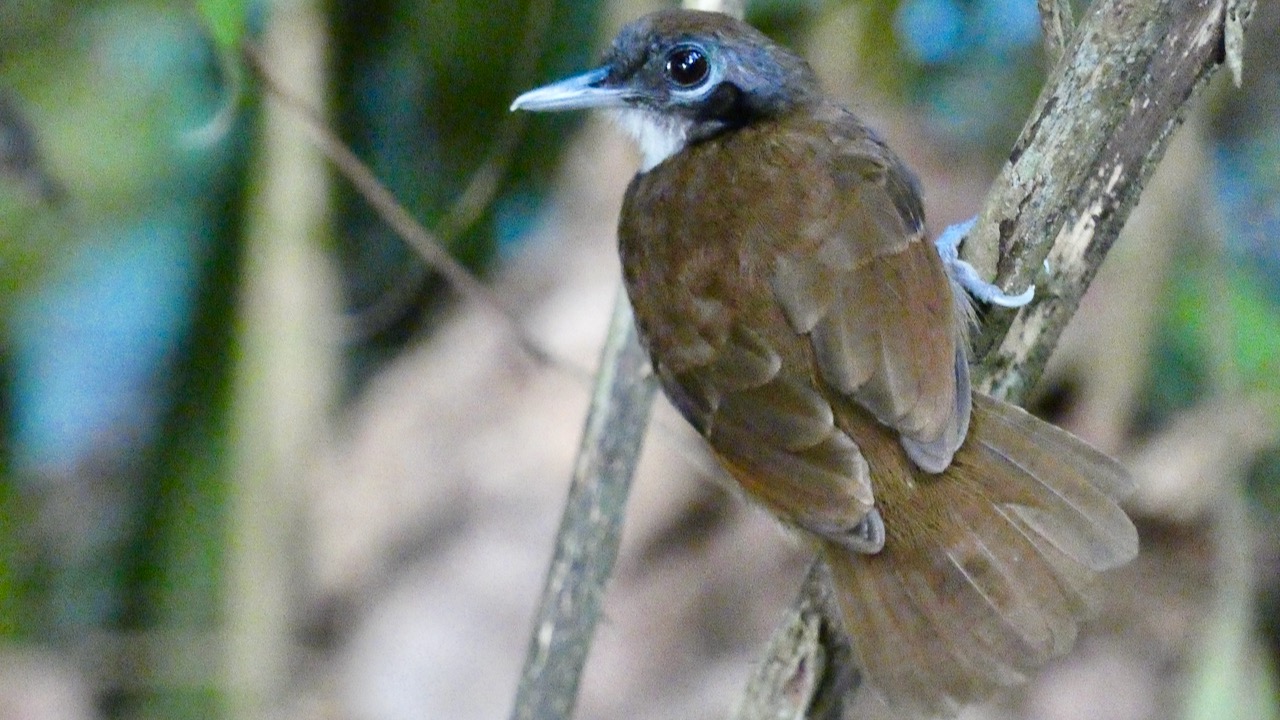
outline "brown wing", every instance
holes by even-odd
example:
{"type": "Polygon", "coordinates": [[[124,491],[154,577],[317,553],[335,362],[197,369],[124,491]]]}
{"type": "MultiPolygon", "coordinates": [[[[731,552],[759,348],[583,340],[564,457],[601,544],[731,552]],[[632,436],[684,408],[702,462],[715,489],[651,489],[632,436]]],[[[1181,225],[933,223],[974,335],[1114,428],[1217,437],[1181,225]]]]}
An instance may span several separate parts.
{"type": "Polygon", "coordinates": [[[789,522],[837,540],[851,531],[873,504],[868,466],[855,442],[836,425],[831,403],[807,381],[787,372],[776,351],[749,328],[735,324],[709,363],[674,374],[665,364],[658,371],[670,396],[697,400],[691,415],[722,463],[749,494],[789,522]]]}
{"type": "Polygon", "coordinates": [[[815,146],[813,127],[798,126],[788,142],[812,147],[807,175],[815,180],[806,194],[805,216],[823,219],[795,228],[795,237],[765,238],[778,257],[769,282],[794,331],[808,336],[819,374],[832,391],[852,399],[886,425],[898,431],[911,458],[924,470],[937,473],[946,467],[965,436],[970,409],[968,369],[964,353],[964,324],[942,262],[924,235],[923,212],[913,178],[890,151],[846,113],[834,111],[825,121],[830,134],[815,146]]]}
{"type": "MultiPolygon", "coordinates": [[[[703,434],[723,464],[748,493],[786,521],[836,540],[856,526],[873,504],[868,465],[852,438],[836,424],[831,402],[815,384],[805,342],[786,323],[765,277],[771,262],[750,239],[769,220],[758,217],[748,198],[776,190],[771,178],[734,164],[743,154],[707,142],[679,154],[634,180],[626,195],[618,229],[624,276],[639,328],[665,392],[682,414],[703,434]]],[[[742,143],[752,138],[746,129],[733,138],[742,143]]]]}

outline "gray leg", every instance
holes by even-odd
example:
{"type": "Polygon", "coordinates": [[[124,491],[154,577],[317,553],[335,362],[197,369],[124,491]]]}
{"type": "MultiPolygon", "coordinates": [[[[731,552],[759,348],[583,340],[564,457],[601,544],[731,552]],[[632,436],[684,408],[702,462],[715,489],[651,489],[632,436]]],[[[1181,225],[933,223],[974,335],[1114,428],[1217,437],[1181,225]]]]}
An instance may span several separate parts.
{"type": "Polygon", "coordinates": [[[961,259],[958,254],[958,246],[976,222],[976,217],[965,222],[950,226],[939,235],[935,242],[936,247],[953,281],[966,289],[973,297],[982,302],[1008,308],[1019,308],[1029,303],[1034,296],[1035,286],[1031,285],[1022,293],[1015,295],[1007,294],[999,287],[982,279],[972,265],[961,259]]]}

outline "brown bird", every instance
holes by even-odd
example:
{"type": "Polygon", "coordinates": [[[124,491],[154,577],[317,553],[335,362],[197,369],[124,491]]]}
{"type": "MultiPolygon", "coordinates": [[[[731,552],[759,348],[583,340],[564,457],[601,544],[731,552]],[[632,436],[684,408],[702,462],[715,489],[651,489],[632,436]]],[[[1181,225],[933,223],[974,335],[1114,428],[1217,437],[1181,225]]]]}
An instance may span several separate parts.
{"type": "Polygon", "coordinates": [[[973,318],[961,282],[984,298],[1015,306],[1030,295],[1013,298],[979,281],[945,240],[938,248],[927,240],[918,182],[891,150],[851,113],[824,97],[808,64],[744,23],[720,14],[668,9],[624,26],[598,69],[524,94],[511,107],[529,110],[612,108],[643,149],[644,165],[627,190],[618,227],[624,278],[640,333],[665,392],[747,494],[814,542],[829,562],[859,666],[868,682],[894,709],[938,717],[1023,680],[1036,668],[1068,651],[1089,608],[1096,574],[1131,560],[1137,552],[1137,531],[1115,501],[1131,487],[1122,467],[1070,434],[970,388],[966,337],[973,318]]]}

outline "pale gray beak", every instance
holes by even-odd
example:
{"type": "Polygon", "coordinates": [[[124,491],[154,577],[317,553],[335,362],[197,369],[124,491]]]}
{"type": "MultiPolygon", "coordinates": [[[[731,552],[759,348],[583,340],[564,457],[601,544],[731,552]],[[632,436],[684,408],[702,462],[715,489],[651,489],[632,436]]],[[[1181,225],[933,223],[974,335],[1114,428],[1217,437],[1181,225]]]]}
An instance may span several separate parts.
{"type": "Polygon", "coordinates": [[[601,83],[608,77],[608,67],[601,67],[527,92],[517,97],[510,107],[511,111],[521,110],[532,111],[555,111],[576,109],[616,107],[622,106],[627,93],[623,88],[602,87],[601,83]]]}

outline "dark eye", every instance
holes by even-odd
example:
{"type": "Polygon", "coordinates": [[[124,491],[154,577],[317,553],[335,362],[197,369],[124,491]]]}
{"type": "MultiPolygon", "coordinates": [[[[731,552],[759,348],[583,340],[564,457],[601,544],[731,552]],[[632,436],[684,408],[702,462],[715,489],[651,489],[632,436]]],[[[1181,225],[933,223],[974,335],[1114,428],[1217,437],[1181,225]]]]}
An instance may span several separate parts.
{"type": "Polygon", "coordinates": [[[683,88],[691,88],[703,82],[709,74],[709,63],[704,51],[694,47],[680,47],[673,50],[667,57],[665,68],[666,75],[677,85],[683,88]]]}

